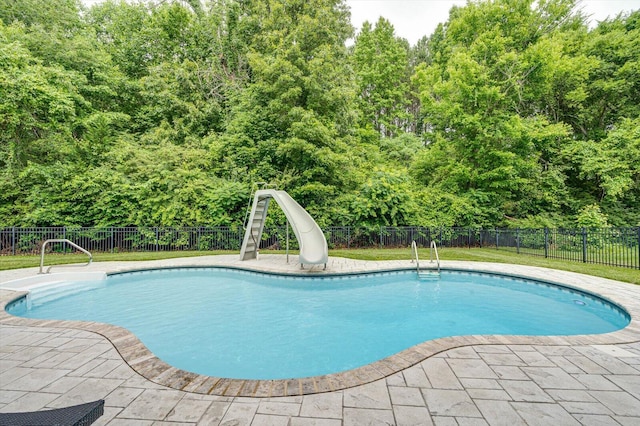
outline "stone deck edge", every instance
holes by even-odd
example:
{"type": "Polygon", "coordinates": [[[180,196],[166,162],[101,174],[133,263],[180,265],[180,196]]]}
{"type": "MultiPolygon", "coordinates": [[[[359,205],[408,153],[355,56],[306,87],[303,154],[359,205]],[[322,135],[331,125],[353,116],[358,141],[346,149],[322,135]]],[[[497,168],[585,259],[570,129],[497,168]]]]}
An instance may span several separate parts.
{"type": "MultiPolygon", "coordinates": [[[[214,377],[193,373],[173,367],[157,357],[132,333],[123,327],[95,322],[29,319],[10,315],[4,308],[9,304],[25,296],[28,292],[6,290],[0,293],[0,325],[74,329],[87,331],[103,336],[113,345],[127,364],[140,375],[151,382],[174,389],[192,393],[232,397],[250,397],[259,398],[297,396],[336,391],[366,384],[388,377],[442,352],[459,347],[485,345],[528,345],[547,346],[570,345],[599,345],[633,343],[640,341],[640,294],[637,300],[618,300],[623,296],[606,288],[601,292],[578,285],[540,278],[534,274],[521,273],[515,274],[479,268],[443,268],[441,269],[495,274],[530,279],[573,288],[596,295],[614,303],[625,309],[631,317],[629,325],[623,329],[611,333],[584,335],[561,336],[473,335],[441,338],[427,341],[375,362],[355,369],[327,375],[293,379],[271,380],[245,380],[214,377]]],[[[393,268],[385,270],[374,269],[360,273],[385,272],[410,268],[393,268]]],[[[245,268],[249,271],[260,272],[253,268],[245,268]]],[[[211,265],[218,268],[222,265],[211,265]]]]}

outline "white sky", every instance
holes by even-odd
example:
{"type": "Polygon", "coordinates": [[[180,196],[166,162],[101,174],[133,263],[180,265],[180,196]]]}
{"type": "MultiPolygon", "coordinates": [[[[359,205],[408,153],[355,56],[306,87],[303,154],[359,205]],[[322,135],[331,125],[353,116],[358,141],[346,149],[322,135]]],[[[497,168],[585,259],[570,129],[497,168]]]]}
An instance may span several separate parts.
{"type": "MultiPolygon", "coordinates": [[[[351,21],[356,30],[360,29],[364,20],[375,24],[381,15],[391,22],[395,29],[396,35],[405,38],[413,44],[422,37],[431,35],[439,23],[446,22],[451,7],[455,5],[465,5],[467,0],[345,0],[351,9],[351,21]]],[[[640,9],[640,0],[582,0],[581,4],[586,15],[590,16],[592,26],[609,17],[615,17],[619,12],[636,10],[640,9]]],[[[96,4],[102,0],[81,0],[86,5],[96,4]]]]}

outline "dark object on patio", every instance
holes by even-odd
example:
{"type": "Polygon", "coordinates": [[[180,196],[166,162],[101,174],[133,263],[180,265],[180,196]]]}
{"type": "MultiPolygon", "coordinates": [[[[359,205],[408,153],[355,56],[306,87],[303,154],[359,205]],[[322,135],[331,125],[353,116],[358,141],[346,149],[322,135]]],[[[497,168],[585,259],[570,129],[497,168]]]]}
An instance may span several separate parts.
{"type": "Polygon", "coordinates": [[[90,425],[102,415],[104,411],[104,400],[98,400],[92,402],[63,408],[43,411],[16,413],[0,413],[0,426],[86,426],[90,425]]]}

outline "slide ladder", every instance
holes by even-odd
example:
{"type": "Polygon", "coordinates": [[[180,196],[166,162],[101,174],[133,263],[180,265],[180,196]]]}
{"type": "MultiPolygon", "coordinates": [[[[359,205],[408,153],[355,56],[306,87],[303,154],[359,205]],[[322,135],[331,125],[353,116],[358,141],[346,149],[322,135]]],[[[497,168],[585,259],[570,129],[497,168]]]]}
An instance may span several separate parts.
{"type": "Polygon", "coordinates": [[[266,218],[270,197],[266,197],[259,199],[254,196],[254,204],[247,225],[241,251],[241,260],[257,259],[259,246],[266,218]]]}
{"type": "Polygon", "coordinates": [[[239,260],[257,259],[258,252],[270,201],[275,200],[281,208],[293,230],[299,245],[299,260],[302,268],[306,264],[324,264],[325,269],[328,258],[328,247],[324,234],[315,221],[302,206],[300,206],[286,191],[271,189],[263,189],[255,192],[253,199],[253,204],[245,232],[239,260]]]}

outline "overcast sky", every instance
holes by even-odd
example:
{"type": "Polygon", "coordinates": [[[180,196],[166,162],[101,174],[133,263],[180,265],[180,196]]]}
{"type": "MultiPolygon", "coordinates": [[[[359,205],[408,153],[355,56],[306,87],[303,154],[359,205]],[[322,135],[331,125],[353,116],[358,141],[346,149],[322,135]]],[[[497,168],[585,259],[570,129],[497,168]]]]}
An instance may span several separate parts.
{"type": "MultiPolygon", "coordinates": [[[[430,36],[438,24],[447,20],[450,8],[455,5],[464,5],[466,0],[345,0],[351,9],[351,21],[356,30],[360,29],[364,21],[368,21],[374,24],[381,15],[392,23],[398,36],[405,38],[412,44],[425,35],[430,36]]],[[[591,25],[595,26],[597,22],[605,19],[610,16],[615,17],[620,11],[640,10],[640,0],[582,0],[582,6],[585,13],[591,17],[591,25]]],[[[100,2],[102,0],[82,0],[84,4],[89,5],[100,2]]]]}

